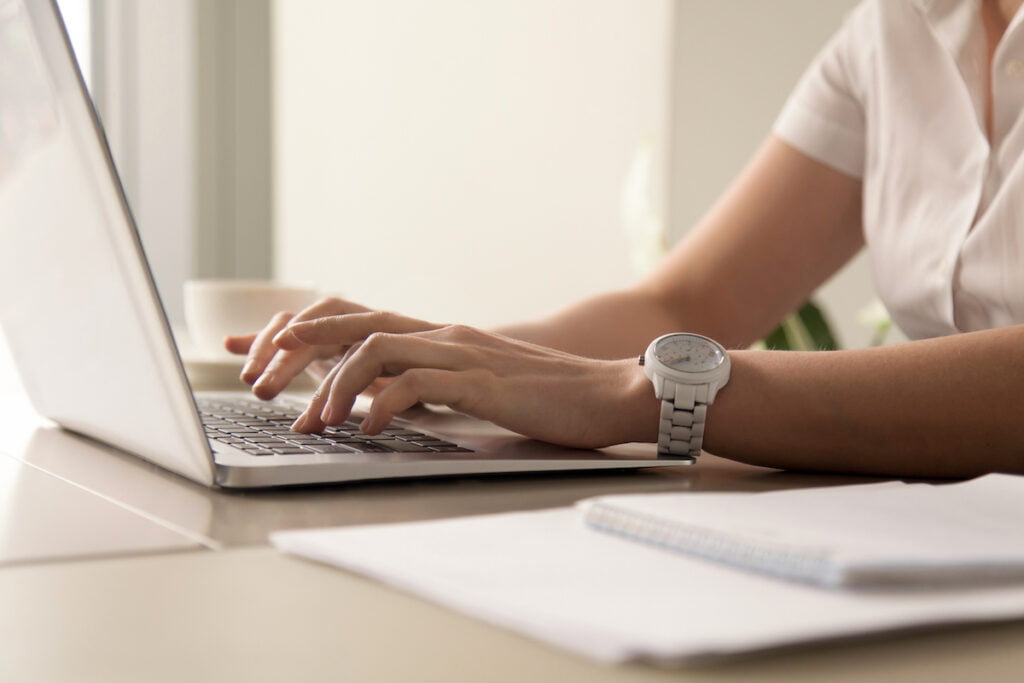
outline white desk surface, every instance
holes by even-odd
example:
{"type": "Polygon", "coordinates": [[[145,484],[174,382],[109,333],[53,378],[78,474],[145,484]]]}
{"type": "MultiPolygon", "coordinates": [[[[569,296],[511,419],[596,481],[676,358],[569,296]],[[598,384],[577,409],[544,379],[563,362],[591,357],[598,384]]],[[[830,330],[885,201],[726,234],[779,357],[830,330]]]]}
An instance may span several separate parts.
{"type": "Polygon", "coordinates": [[[5,606],[0,612],[0,681],[212,681],[228,680],[475,681],[906,681],[1019,680],[1024,669],[1024,622],[880,638],[874,642],[829,644],[696,669],[664,671],[641,665],[608,668],[541,645],[350,574],[282,556],[266,547],[267,534],[278,529],[422,519],[566,505],[587,495],[622,492],[680,490],[751,490],[851,483],[868,479],[774,472],[705,456],[696,467],[634,473],[462,478],[241,493],[208,490],[121,453],[65,433],[36,417],[21,401],[0,400],[0,539],[14,539],[0,548],[0,591],[5,606]]]}
{"type": "Polygon", "coordinates": [[[82,557],[177,551],[200,548],[200,544],[177,531],[65,481],[4,455],[0,455],[0,539],[0,566],[14,564],[82,557]]]}

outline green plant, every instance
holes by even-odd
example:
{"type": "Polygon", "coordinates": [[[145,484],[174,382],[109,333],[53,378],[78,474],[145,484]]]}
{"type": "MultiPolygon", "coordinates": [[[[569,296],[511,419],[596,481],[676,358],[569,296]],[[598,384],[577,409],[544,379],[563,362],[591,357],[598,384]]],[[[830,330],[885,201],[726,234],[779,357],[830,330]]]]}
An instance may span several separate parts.
{"type": "Polygon", "coordinates": [[[817,304],[809,300],[794,313],[789,316],[757,346],[772,350],[836,350],[840,347],[827,318],[817,304]]]}

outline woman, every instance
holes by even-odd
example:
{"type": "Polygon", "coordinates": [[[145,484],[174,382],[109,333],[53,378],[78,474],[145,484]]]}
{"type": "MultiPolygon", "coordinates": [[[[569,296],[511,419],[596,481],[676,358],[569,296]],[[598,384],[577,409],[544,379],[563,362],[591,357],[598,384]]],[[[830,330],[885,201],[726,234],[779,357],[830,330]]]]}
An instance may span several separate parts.
{"type": "Polygon", "coordinates": [[[730,348],[731,377],[707,412],[703,449],[755,465],[874,474],[961,477],[989,471],[1024,472],[1024,423],[1018,401],[1024,394],[1024,113],[1024,17],[1018,0],[870,0],[859,7],[806,73],[768,139],[727,193],[654,274],[629,289],[586,300],[546,320],[486,332],[458,326],[439,326],[331,298],[296,315],[278,314],[260,334],[226,340],[230,351],[249,354],[242,376],[262,399],[272,397],[312,361],[345,353],[343,361],[334,366],[294,428],[310,432],[345,420],[356,396],[384,376],[362,429],[375,434],[397,413],[419,401],[444,404],[535,438],[572,446],[590,447],[658,439],[662,407],[635,356],[655,337],[673,331],[697,332],[730,348]],[[880,295],[911,342],[877,349],[812,353],[744,351],[867,244],[880,295]]]}

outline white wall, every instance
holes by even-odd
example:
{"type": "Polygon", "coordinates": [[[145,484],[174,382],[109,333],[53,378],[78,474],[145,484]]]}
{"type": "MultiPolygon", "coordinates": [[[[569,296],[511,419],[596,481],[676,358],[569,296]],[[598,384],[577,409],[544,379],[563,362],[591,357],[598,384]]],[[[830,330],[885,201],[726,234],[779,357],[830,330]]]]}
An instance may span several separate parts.
{"type": "MultiPolygon", "coordinates": [[[[633,279],[620,213],[624,180],[640,145],[654,144],[656,165],[672,162],[671,197],[660,197],[654,180],[654,208],[671,214],[670,236],[677,240],[697,221],[760,143],[801,72],[856,0],[523,0],[388,0],[384,2],[288,0],[274,4],[275,154],[275,272],[280,278],[313,279],[358,301],[434,319],[486,324],[545,313],[581,296],[625,284],[633,279]]],[[[856,311],[874,297],[866,264],[861,259],[821,293],[847,346],[865,345],[870,332],[856,324],[856,311]]]]}
{"type": "Polygon", "coordinates": [[[633,155],[644,139],[664,138],[668,107],[668,62],[671,7],[669,0],[491,0],[389,0],[385,2],[286,0],[275,4],[276,275],[288,279],[312,279],[359,301],[432,319],[486,324],[537,315],[593,292],[623,285],[633,279],[618,216],[622,185],[633,155]]]}

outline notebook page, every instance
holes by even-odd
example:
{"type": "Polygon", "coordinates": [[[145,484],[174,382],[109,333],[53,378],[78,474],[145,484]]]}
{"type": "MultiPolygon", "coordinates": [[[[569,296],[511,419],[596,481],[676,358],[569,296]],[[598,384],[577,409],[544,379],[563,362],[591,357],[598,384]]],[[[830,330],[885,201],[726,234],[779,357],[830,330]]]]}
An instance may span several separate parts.
{"type": "Polygon", "coordinates": [[[784,578],[832,586],[1010,581],[1024,579],[1024,476],[990,475],[967,482],[941,485],[892,483],[758,493],[704,493],[610,496],[582,501],[578,506],[590,527],[686,554],[784,578]]]}

